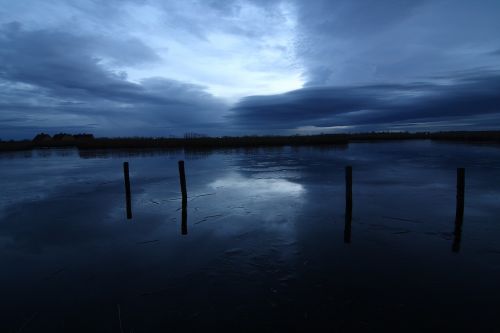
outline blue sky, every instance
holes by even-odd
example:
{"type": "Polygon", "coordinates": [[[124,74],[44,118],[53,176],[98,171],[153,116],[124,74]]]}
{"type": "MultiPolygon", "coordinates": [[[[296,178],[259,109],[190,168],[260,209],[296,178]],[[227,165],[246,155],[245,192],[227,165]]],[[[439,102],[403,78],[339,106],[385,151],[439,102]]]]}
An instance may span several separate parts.
{"type": "Polygon", "coordinates": [[[164,136],[195,132],[213,135],[282,134],[384,130],[459,130],[500,129],[500,2],[491,0],[474,1],[456,0],[385,0],[374,1],[332,0],[247,0],[189,0],[27,1],[0,0],[0,139],[30,138],[39,132],[92,132],[99,136],[164,136]]]}

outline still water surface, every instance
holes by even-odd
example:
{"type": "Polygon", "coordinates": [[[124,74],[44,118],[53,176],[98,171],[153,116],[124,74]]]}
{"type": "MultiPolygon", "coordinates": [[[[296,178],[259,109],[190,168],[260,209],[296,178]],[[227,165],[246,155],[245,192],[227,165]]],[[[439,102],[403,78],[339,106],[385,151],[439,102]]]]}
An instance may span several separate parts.
{"type": "Polygon", "coordinates": [[[500,146],[436,143],[429,140],[381,143],[356,143],[344,148],[282,148],[201,152],[165,151],[116,152],[65,150],[47,150],[0,154],[0,332],[140,332],[217,330],[222,331],[303,331],[325,326],[337,331],[403,330],[410,332],[459,329],[496,330],[500,320],[500,146]],[[459,252],[452,252],[455,221],[456,167],[466,167],[465,213],[459,252]],[[344,167],[353,165],[353,212],[350,244],[344,241],[345,188],[344,167]],[[188,191],[187,234],[181,235],[181,201],[177,161],[185,159],[188,191]],[[130,162],[133,219],[126,220],[122,162],[130,162]]]}

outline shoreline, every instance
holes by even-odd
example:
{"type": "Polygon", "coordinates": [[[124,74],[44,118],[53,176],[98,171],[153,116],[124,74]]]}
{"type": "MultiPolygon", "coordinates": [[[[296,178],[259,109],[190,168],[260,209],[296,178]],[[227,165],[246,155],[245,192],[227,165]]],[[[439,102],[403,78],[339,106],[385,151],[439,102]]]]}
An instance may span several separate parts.
{"type": "Polygon", "coordinates": [[[371,142],[413,140],[428,140],[473,143],[500,143],[500,131],[455,131],[453,132],[421,132],[417,133],[399,132],[386,133],[385,132],[342,134],[297,135],[289,136],[259,136],[219,137],[173,138],[158,138],[136,137],[124,138],[120,137],[114,138],[105,138],[77,139],[69,135],[63,140],[48,139],[41,141],[30,140],[10,141],[0,141],[0,152],[13,151],[23,151],[36,149],[65,148],[76,148],[80,150],[106,149],[200,149],[239,148],[281,147],[286,146],[346,146],[350,143],[359,142],[371,142]]]}

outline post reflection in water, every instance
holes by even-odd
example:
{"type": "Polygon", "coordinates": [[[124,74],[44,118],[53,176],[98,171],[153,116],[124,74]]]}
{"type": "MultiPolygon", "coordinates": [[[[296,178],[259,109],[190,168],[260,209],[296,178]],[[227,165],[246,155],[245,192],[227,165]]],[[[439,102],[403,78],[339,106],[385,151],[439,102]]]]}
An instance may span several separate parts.
{"type": "Polygon", "coordinates": [[[457,187],[456,202],[456,213],[454,234],[454,238],[452,246],[452,251],[456,253],[460,251],[460,246],[462,233],[462,229],[464,213],[464,205],[465,183],[465,168],[457,168],[457,187]]]}
{"type": "Polygon", "coordinates": [[[180,181],[181,190],[182,198],[182,209],[181,234],[186,236],[187,232],[187,198],[186,179],[185,174],[184,163],[183,159],[178,161],[178,166],[180,181]]]}
{"type": "Polygon", "coordinates": [[[345,220],[344,237],[344,243],[351,243],[351,236],[352,214],[352,166],[347,166],[345,170],[346,192],[345,220]]]}
{"type": "Polygon", "coordinates": [[[345,218],[344,237],[344,242],[347,243],[351,243],[351,232],[352,212],[347,210],[347,207],[346,209],[345,218]]]}
{"type": "Polygon", "coordinates": [[[455,222],[454,237],[452,247],[452,251],[457,253],[458,252],[460,251],[460,247],[462,232],[462,222],[464,221],[457,221],[455,222]]]}
{"type": "Polygon", "coordinates": [[[183,196],[182,201],[182,212],[181,233],[183,235],[187,235],[188,232],[187,227],[187,197],[183,196]]]}

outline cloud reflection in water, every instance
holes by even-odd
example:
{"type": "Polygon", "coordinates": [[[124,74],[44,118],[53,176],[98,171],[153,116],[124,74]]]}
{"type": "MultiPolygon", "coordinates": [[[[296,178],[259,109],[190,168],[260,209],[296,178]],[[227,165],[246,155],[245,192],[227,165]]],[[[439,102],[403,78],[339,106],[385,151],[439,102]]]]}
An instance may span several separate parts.
{"type": "Polygon", "coordinates": [[[231,223],[225,224],[223,234],[229,234],[240,233],[244,231],[253,230],[276,232],[280,234],[280,238],[291,240],[295,239],[295,221],[302,208],[306,191],[303,185],[280,178],[252,178],[233,172],[208,184],[208,187],[217,192],[217,205],[224,206],[225,213],[229,213],[228,218],[231,223]],[[233,219],[237,216],[237,220],[233,219]]]}
{"type": "Polygon", "coordinates": [[[289,197],[299,197],[303,195],[305,191],[304,187],[300,184],[289,181],[285,179],[279,179],[275,178],[269,179],[258,179],[246,178],[240,175],[233,173],[226,177],[218,179],[208,185],[214,189],[223,188],[237,192],[239,192],[248,197],[274,198],[289,197]]]}

